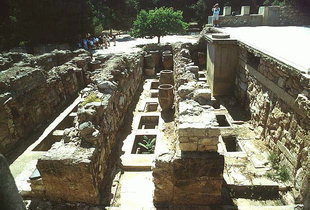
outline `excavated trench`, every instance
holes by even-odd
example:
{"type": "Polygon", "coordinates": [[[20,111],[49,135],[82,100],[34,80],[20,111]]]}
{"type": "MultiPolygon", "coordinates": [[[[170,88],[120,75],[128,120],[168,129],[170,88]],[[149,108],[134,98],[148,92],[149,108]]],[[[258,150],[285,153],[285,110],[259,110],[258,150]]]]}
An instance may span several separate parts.
{"type": "MultiPolygon", "coordinates": [[[[118,208],[126,209],[179,208],[197,208],[225,206],[231,208],[255,206],[282,206],[281,193],[288,190],[285,184],[266,176],[270,170],[269,153],[266,144],[258,140],[258,131],[249,122],[249,115],[233,96],[228,97],[212,96],[206,70],[206,43],[146,48],[146,51],[134,54],[94,57],[92,61],[87,57],[79,56],[73,63],[84,72],[85,78],[79,76],[88,86],[80,92],[80,96],[53,121],[42,134],[10,167],[23,198],[31,200],[28,208],[55,209],[59,208],[74,209],[87,209],[93,207],[113,209],[118,208]],[[159,101],[159,87],[162,83],[160,70],[173,70],[174,104],[168,111],[163,111],[159,101]]],[[[78,82],[80,89],[85,87],[78,82]]]]}

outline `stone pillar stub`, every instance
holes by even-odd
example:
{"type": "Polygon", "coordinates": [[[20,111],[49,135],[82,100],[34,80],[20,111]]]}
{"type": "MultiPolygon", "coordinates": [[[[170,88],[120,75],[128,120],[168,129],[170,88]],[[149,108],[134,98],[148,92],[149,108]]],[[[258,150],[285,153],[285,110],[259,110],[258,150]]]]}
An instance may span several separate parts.
{"type": "Polygon", "coordinates": [[[206,37],[208,41],[207,58],[207,77],[213,96],[218,95],[231,95],[234,88],[235,72],[237,67],[238,61],[238,48],[236,44],[236,40],[228,37],[224,34],[215,34],[211,35],[207,35],[206,37]]]}
{"type": "Polygon", "coordinates": [[[223,16],[230,16],[231,14],[231,6],[225,6],[223,9],[223,16]]]}
{"type": "Polygon", "coordinates": [[[268,7],[264,6],[263,6],[259,7],[259,9],[258,14],[263,16],[262,23],[262,25],[266,25],[267,24],[268,12],[268,7]]]}
{"type": "Polygon", "coordinates": [[[250,15],[250,6],[242,6],[241,9],[241,15],[244,15],[242,16],[246,15],[250,15]]]}
{"type": "Polygon", "coordinates": [[[258,15],[259,14],[264,16],[266,13],[266,8],[268,8],[264,6],[260,6],[258,11],[258,15]]]}

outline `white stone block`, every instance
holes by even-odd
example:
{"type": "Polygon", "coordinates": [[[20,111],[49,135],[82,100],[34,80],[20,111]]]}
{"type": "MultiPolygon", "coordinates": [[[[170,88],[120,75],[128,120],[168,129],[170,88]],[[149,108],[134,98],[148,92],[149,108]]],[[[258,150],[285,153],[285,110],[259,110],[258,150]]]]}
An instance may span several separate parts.
{"type": "Polygon", "coordinates": [[[242,6],[241,9],[241,15],[250,15],[250,6],[242,6]]]}
{"type": "Polygon", "coordinates": [[[231,15],[231,6],[225,6],[223,9],[223,16],[227,16],[231,15]]]}
{"type": "Polygon", "coordinates": [[[258,13],[259,15],[263,15],[264,16],[265,15],[267,10],[265,6],[260,6],[259,9],[258,13]]]}

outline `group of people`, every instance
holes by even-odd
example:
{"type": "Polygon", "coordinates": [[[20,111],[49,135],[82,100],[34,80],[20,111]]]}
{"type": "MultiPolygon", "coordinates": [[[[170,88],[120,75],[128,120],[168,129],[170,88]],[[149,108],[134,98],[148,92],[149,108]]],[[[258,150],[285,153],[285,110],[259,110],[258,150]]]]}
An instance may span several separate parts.
{"type": "MultiPolygon", "coordinates": [[[[80,48],[83,48],[87,50],[91,50],[103,48],[106,49],[111,46],[111,42],[115,43],[112,45],[116,46],[116,36],[112,34],[106,34],[102,33],[102,35],[98,37],[92,36],[89,33],[83,40],[82,38],[78,44],[79,49],[80,48]]],[[[213,26],[215,27],[219,27],[219,20],[220,8],[218,3],[217,3],[213,6],[212,10],[213,14],[212,18],[213,26]]]]}
{"type": "Polygon", "coordinates": [[[89,33],[83,40],[82,38],[78,44],[79,49],[80,48],[83,48],[87,50],[93,50],[102,48],[106,49],[111,46],[111,42],[115,43],[112,45],[116,46],[116,36],[112,34],[106,35],[107,34],[102,34],[102,35],[98,37],[92,36],[89,33]]]}

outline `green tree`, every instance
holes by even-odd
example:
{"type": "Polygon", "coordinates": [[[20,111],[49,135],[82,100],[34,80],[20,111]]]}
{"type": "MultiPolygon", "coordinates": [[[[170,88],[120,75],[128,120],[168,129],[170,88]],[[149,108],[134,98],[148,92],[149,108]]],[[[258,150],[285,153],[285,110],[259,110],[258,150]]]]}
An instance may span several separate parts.
{"type": "Polygon", "coordinates": [[[141,10],[133,24],[132,30],[131,31],[131,35],[135,37],[158,36],[158,43],[160,43],[160,37],[166,35],[170,33],[180,33],[184,32],[187,28],[188,24],[183,21],[182,11],[175,11],[171,8],[162,7],[157,9],[147,11],[141,10]]]}

